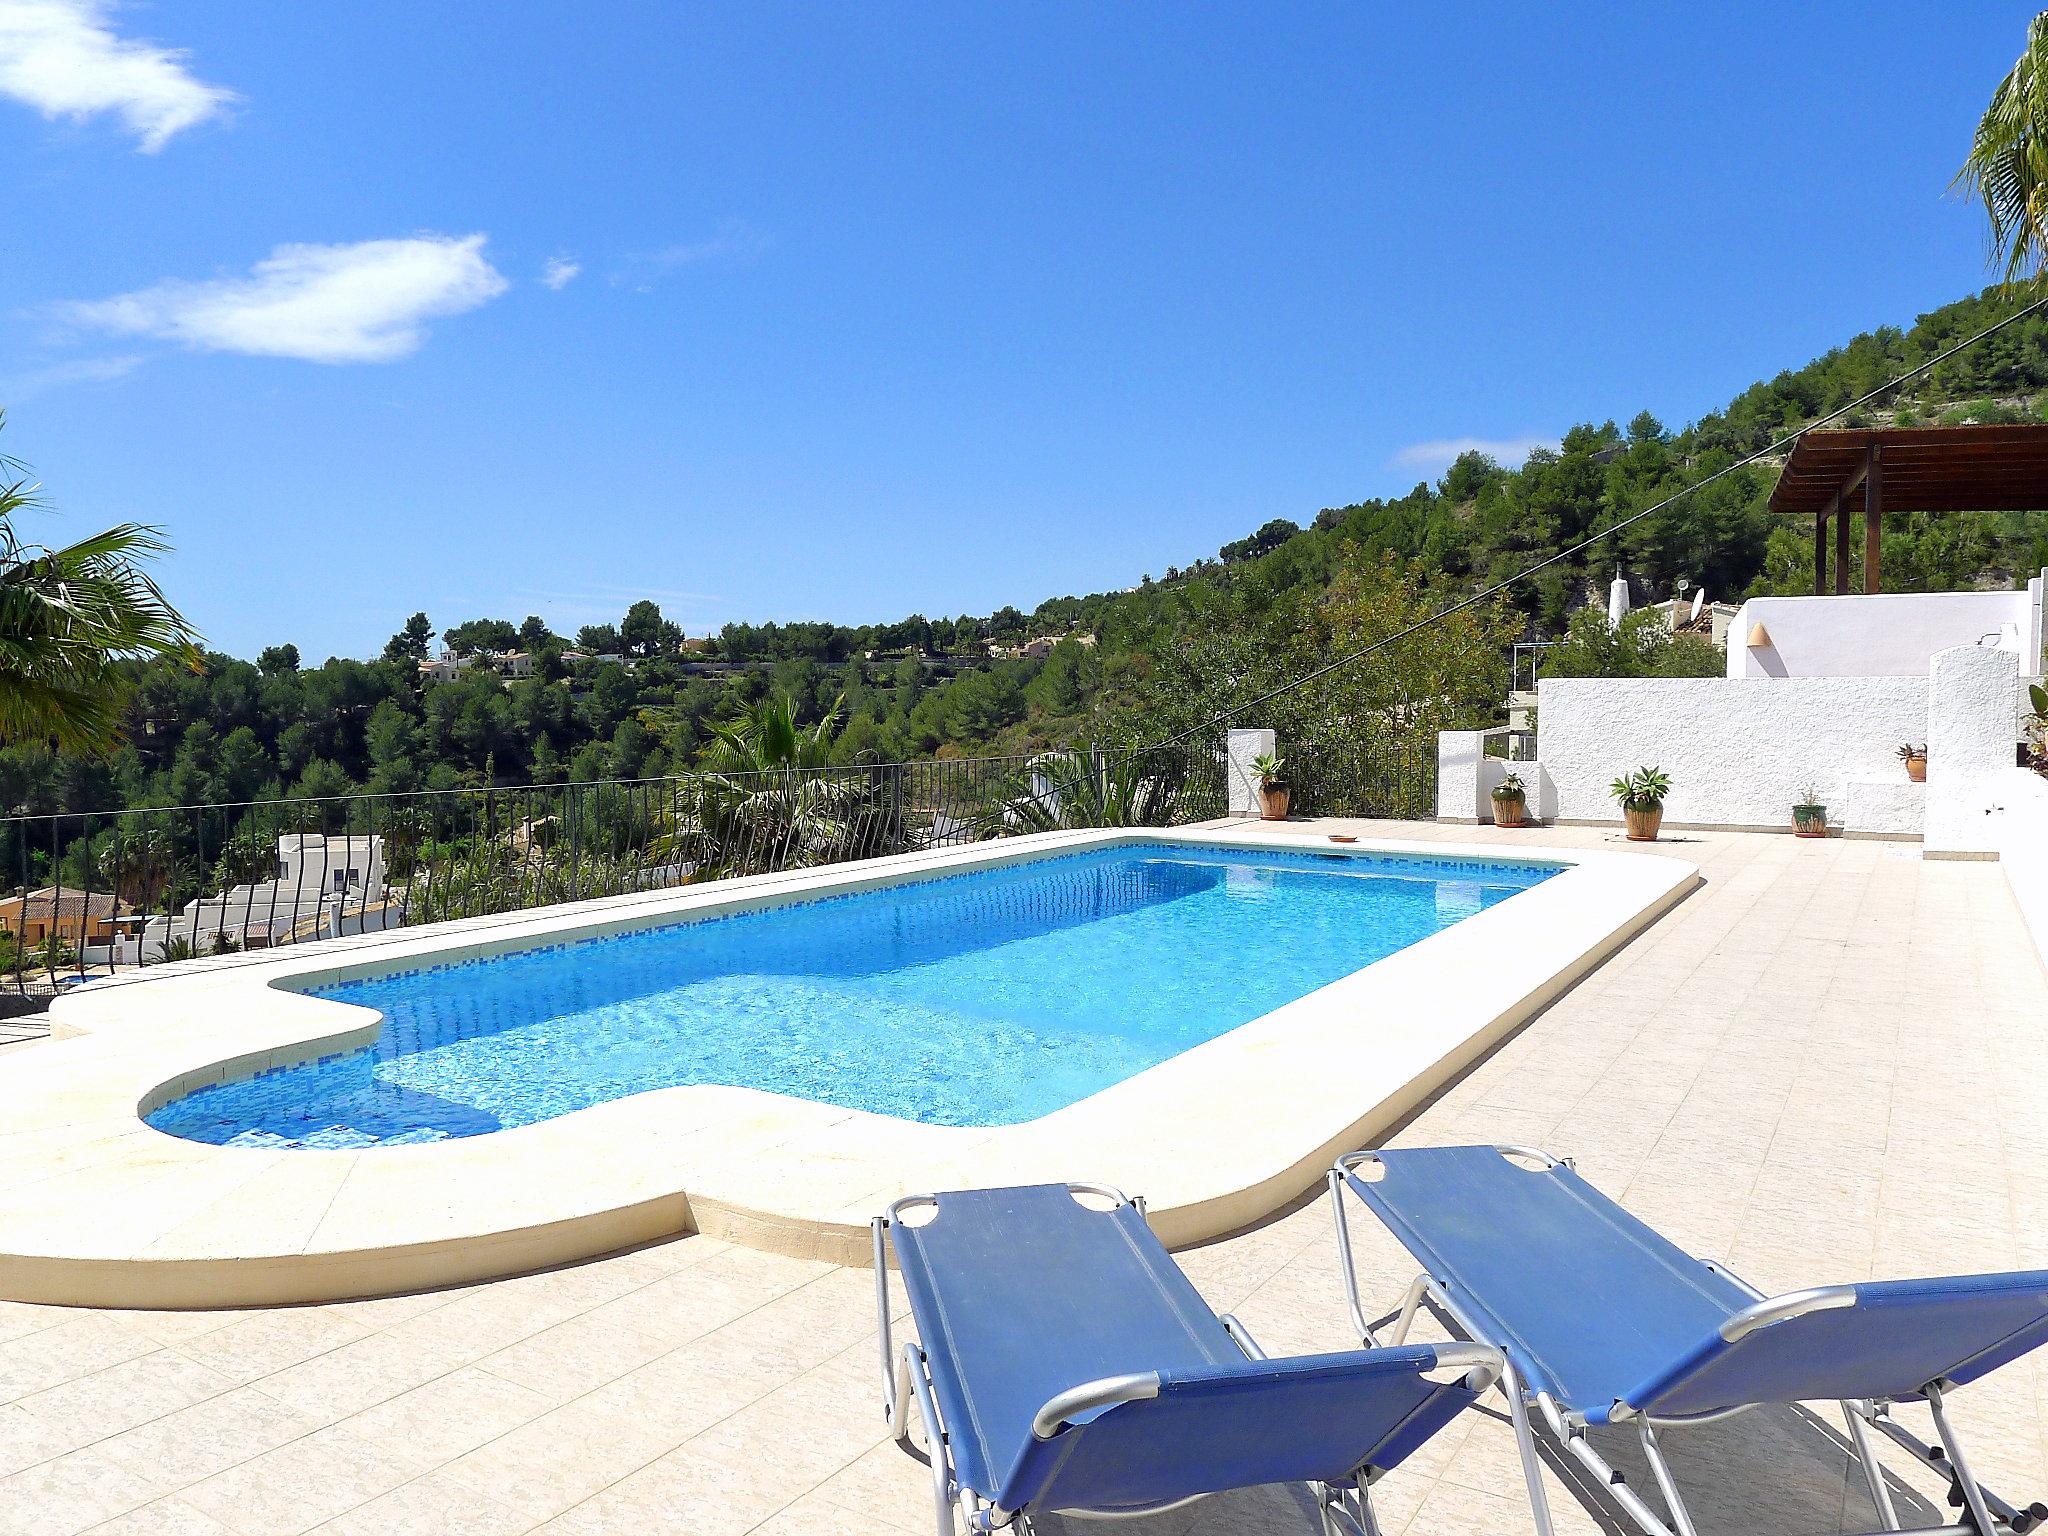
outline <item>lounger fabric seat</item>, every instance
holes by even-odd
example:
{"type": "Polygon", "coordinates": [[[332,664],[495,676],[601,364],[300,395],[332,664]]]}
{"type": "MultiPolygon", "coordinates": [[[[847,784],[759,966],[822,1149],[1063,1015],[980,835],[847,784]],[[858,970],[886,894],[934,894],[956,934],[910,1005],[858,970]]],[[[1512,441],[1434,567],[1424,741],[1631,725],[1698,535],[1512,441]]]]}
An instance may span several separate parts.
{"type": "Polygon", "coordinates": [[[2048,1341],[2048,1271],[1864,1284],[1845,1288],[1855,1303],[1775,1322],[1730,1342],[1719,1329],[1758,1299],[1754,1292],[1675,1246],[1562,1164],[1532,1170],[1491,1147],[1389,1149],[1378,1154],[1379,1178],[1351,1176],[1350,1185],[1424,1264],[1452,1298],[1511,1359],[1527,1384],[1596,1423],[1608,1421],[1618,1403],[1657,1417],[1692,1416],[1755,1403],[1913,1396],[1931,1381],[1966,1382],[2048,1341]]]}
{"type": "Polygon", "coordinates": [[[1604,1419],[1609,1405],[1694,1345],[1754,1298],[1735,1282],[1700,1263],[1615,1204],[1568,1168],[1533,1170],[1509,1161],[1491,1146],[1386,1150],[1379,1153],[1380,1179],[1353,1178],[1352,1188],[1510,1357],[1525,1383],[1604,1419]]]}
{"type": "Polygon", "coordinates": [[[2022,1272],[1855,1284],[1853,1305],[1785,1319],[1730,1344],[1714,1333],[1626,1394],[1626,1400],[1657,1416],[1680,1417],[1712,1412],[1739,1402],[1794,1402],[1876,1397],[1900,1400],[1915,1397],[1932,1381],[1964,1385],[2048,1342],[2048,1271],[2022,1272]]]}
{"type": "Polygon", "coordinates": [[[1945,1407],[1947,1393],[2048,1342],[2048,1270],[1825,1286],[1767,1298],[1715,1265],[1692,1257],[1587,1183],[1568,1164],[1527,1147],[1371,1149],[1340,1158],[1329,1174],[1344,1280],[1354,1326],[1366,1344],[1381,1341],[1363,1301],[1345,1213],[1348,1197],[1365,1203],[1423,1266],[1394,1317],[1390,1338],[1401,1343],[1425,1299],[1449,1313],[1477,1341],[1501,1350],[1511,1369],[1503,1378],[1537,1535],[1554,1536],[1533,1425],[1539,1415],[1563,1447],[1649,1536],[1691,1536],[1695,1529],[1659,1436],[1689,1423],[1765,1404],[1836,1402],[1881,1529],[1905,1530],[1872,1437],[1886,1438],[1947,1479],[1966,1522],[1919,1527],[1911,1536],[2021,1536],[2048,1521],[2048,1505],[2013,1506],[1989,1492],[1972,1474],[1945,1407]],[[1663,1507],[1653,1506],[1607,1458],[1586,1426],[1625,1423],[1634,1429],[1663,1507]],[[1925,1405],[1938,1446],[1901,1425],[1892,1409],[1903,1402],[1925,1405]]]}
{"type": "Polygon", "coordinates": [[[1106,1211],[1086,1207],[1063,1185],[941,1194],[929,1221],[889,1225],[944,1427],[957,1481],[1001,1509],[1130,1509],[1229,1488],[1285,1481],[1341,1482],[1365,1466],[1390,1468],[1474,1399],[1463,1377],[1439,1383],[1422,1375],[1438,1365],[1432,1345],[1268,1360],[1249,1359],[1128,1201],[1106,1211]],[[1034,1421],[1048,1400],[1087,1383],[1142,1372],[1157,1374],[1158,1396],[1101,1408],[1046,1436],[1034,1433],[1034,1421]]]}

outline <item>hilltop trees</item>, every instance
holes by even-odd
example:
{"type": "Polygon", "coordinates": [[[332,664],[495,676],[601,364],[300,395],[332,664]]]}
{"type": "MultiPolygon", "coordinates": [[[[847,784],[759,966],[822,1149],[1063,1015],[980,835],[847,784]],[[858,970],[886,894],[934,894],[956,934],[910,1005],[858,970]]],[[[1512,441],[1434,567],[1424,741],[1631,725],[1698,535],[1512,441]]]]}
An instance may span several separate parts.
{"type": "Polygon", "coordinates": [[[501,619],[477,619],[451,627],[443,632],[442,639],[447,648],[458,656],[467,657],[485,653],[517,650],[520,643],[519,631],[508,621],[501,619]]]}
{"type": "Polygon", "coordinates": [[[678,626],[664,619],[658,605],[647,599],[631,604],[617,632],[625,654],[643,658],[674,651],[681,645],[682,633],[678,626]]]}
{"type": "Polygon", "coordinates": [[[383,654],[387,661],[418,661],[427,659],[435,632],[425,612],[416,612],[387,644],[383,654]]]}

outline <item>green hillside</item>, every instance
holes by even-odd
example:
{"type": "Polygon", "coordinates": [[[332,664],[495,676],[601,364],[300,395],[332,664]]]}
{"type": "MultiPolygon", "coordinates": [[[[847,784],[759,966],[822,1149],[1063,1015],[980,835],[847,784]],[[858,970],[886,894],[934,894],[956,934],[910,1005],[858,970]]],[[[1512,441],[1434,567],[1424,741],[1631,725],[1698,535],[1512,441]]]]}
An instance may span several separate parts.
{"type": "MultiPolygon", "coordinates": [[[[553,637],[538,620],[470,619],[443,632],[446,642],[481,651],[521,645],[538,658],[536,677],[510,680],[481,665],[448,682],[422,681],[416,664],[435,628],[417,618],[378,659],[307,666],[285,645],[252,662],[211,654],[199,676],[162,665],[141,675],[127,714],[127,745],[106,765],[66,761],[29,745],[0,750],[0,791],[12,807],[79,809],[654,775],[697,761],[717,727],[772,695],[787,695],[810,723],[843,701],[832,752],[840,760],[1026,751],[1085,738],[1152,739],[1569,546],[1857,396],[2016,308],[2020,300],[1979,295],[1927,314],[1909,329],[1882,328],[1747,390],[1724,409],[1674,432],[1652,416],[1573,427],[1559,448],[1509,468],[1471,454],[1407,494],[1272,520],[1221,550],[1126,591],[1044,600],[1032,610],[849,627],[823,623],[727,625],[708,654],[688,651],[651,603],[580,637],[553,637]],[[1076,635],[1043,657],[990,658],[987,643],[1076,635]],[[634,667],[563,654],[575,641],[632,654],[634,667]],[[748,667],[713,675],[706,659],[748,667]]],[[[1506,646],[1515,638],[1555,635],[1620,560],[1645,598],[1666,595],[1681,578],[1719,598],[1807,589],[1810,530],[1766,515],[1771,466],[1743,470],[1594,550],[1513,587],[1508,600],[1407,644],[1371,669],[1277,704],[1269,716],[1311,733],[1325,720],[1368,721],[1403,736],[1486,715],[1505,687],[1506,646]]],[[[1888,585],[1936,589],[2009,585],[2048,562],[2048,513],[1890,519],[1883,552],[1888,585]]],[[[2048,320],[2036,315],[1938,369],[1870,422],[2048,419],[2048,320]]]]}

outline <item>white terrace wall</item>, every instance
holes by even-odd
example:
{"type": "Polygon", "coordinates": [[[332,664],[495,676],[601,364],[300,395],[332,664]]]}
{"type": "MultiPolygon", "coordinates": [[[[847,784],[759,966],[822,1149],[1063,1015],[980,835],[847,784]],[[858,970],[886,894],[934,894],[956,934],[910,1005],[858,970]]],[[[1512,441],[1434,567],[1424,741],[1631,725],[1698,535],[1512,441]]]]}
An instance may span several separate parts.
{"type": "Polygon", "coordinates": [[[1544,679],[1539,686],[1539,769],[1543,797],[1560,820],[1610,822],[1619,818],[1607,790],[1612,778],[1642,765],[1661,767],[1674,781],[1665,814],[1671,823],[1781,830],[1806,789],[1816,790],[1830,809],[1830,823],[1856,833],[1924,834],[1928,853],[1991,854],[1999,847],[1994,806],[2013,755],[2019,708],[2018,656],[1967,644],[1938,652],[1924,677],[1821,677],[1710,679],[1544,679]],[[1929,746],[1929,773],[1925,788],[1908,784],[1895,749],[1907,742],[1929,746]]]}
{"type": "Polygon", "coordinates": [[[1986,637],[2001,636],[2000,645],[2021,655],[2027,674],[2039,669],[2043,643],[2043,576],[2036,576],[2025,591],[1930,593],[1753,598],[1744,604],[1727,634],[1727,677],[1925,677],[1937,651],[1992,642],[1986,637]],[[1770,644],[1752,648],[1747,641],[1758,623],[1763,624],[1770,644]]]}
{"type": "Polygon", "coordinates": [[[1619,821],[1607,787],[1614,777],[1643,765],[1660,766],[1674,781],[1665,814],[1670,822],[1745,828],[1784,829],[1804,788],[1839,797],[1850,780],[1905,778],[1894,752],[1899,744],[1927,738],[1929,681],[1920,677],[1748,679],[1543,679],[1539,688],[1539,758],[1561,821],[1619,821]]]}

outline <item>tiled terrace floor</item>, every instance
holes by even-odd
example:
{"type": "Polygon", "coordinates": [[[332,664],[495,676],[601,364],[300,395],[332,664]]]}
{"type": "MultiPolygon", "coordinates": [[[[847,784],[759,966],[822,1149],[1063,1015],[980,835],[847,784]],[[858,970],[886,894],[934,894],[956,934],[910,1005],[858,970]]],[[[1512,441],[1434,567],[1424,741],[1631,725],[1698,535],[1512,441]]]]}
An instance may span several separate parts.
{"type": "MultiPolygon", "coordinates": [[[[559,1271],[433,1295],[257,1312],[121,1313],[0,1305],[0,1532],[241,1533],[746,1533],[770,1536],[931,1530],[927,1472],[885,1439],[877,1405],[870,1275],[685,1238],[559,1271]]],[[[2048,1151],[2038,1133],[2048,1088],[2048,986],[1994,863],[1922,863],[1910,849],[1874,843],[1679,832],[1668,851],[1701,863],[1709,883],[1415,1119],[1402,1141],[1520,1140],[1576,1156],[1585,1175],[1698,1253],[1724,1259],[1765,1291],[1870,1277],[2048,1264],[2048,1151]]],[[[1756,1414],[1671,1439],[1705,1533],[1836,1532],[1876,1524],[1846,1466],[1836,1421],[1787,1412],[1756,1414]]],[[[1328,1215],[1321,1201],[1183,1259],[1212,1302],[1237,1312],[1275,1353],[1347,1346],[1328,1215]]],[[[1375,1501],[1389,1533],[1527,1531],[1510,1431],[1499,1417],[1472,1416],[1381,1484],[1375,1501]]],[[[2048,1495],[2048,1366],[2037,1355],[1954,1399],[1983,1477],[2019,1503],[2048,1495]]],[[[1267,1490],[1122,1527],[1134,1536],[1314,1529],[1304,1501],[1267,1490]]],[[[1411,1267],[1367,1222],[1358,1227],[1372,1296],[1391,1306],[1411,1267]]],[[[1553,1482],[1561,1531],[1617,1529],[1597,1495],[1553,1482]]],[[[1614,843],[1597,829],[1514,834],[1517,845],[1614,843]]],[[[1929,1524],[1941,1489],[1921,1471],[1900,1468],[1929,1524]]],[[[1401,826],[1389,835],[1493,840],[1491,830],[1401,826]]]]}

